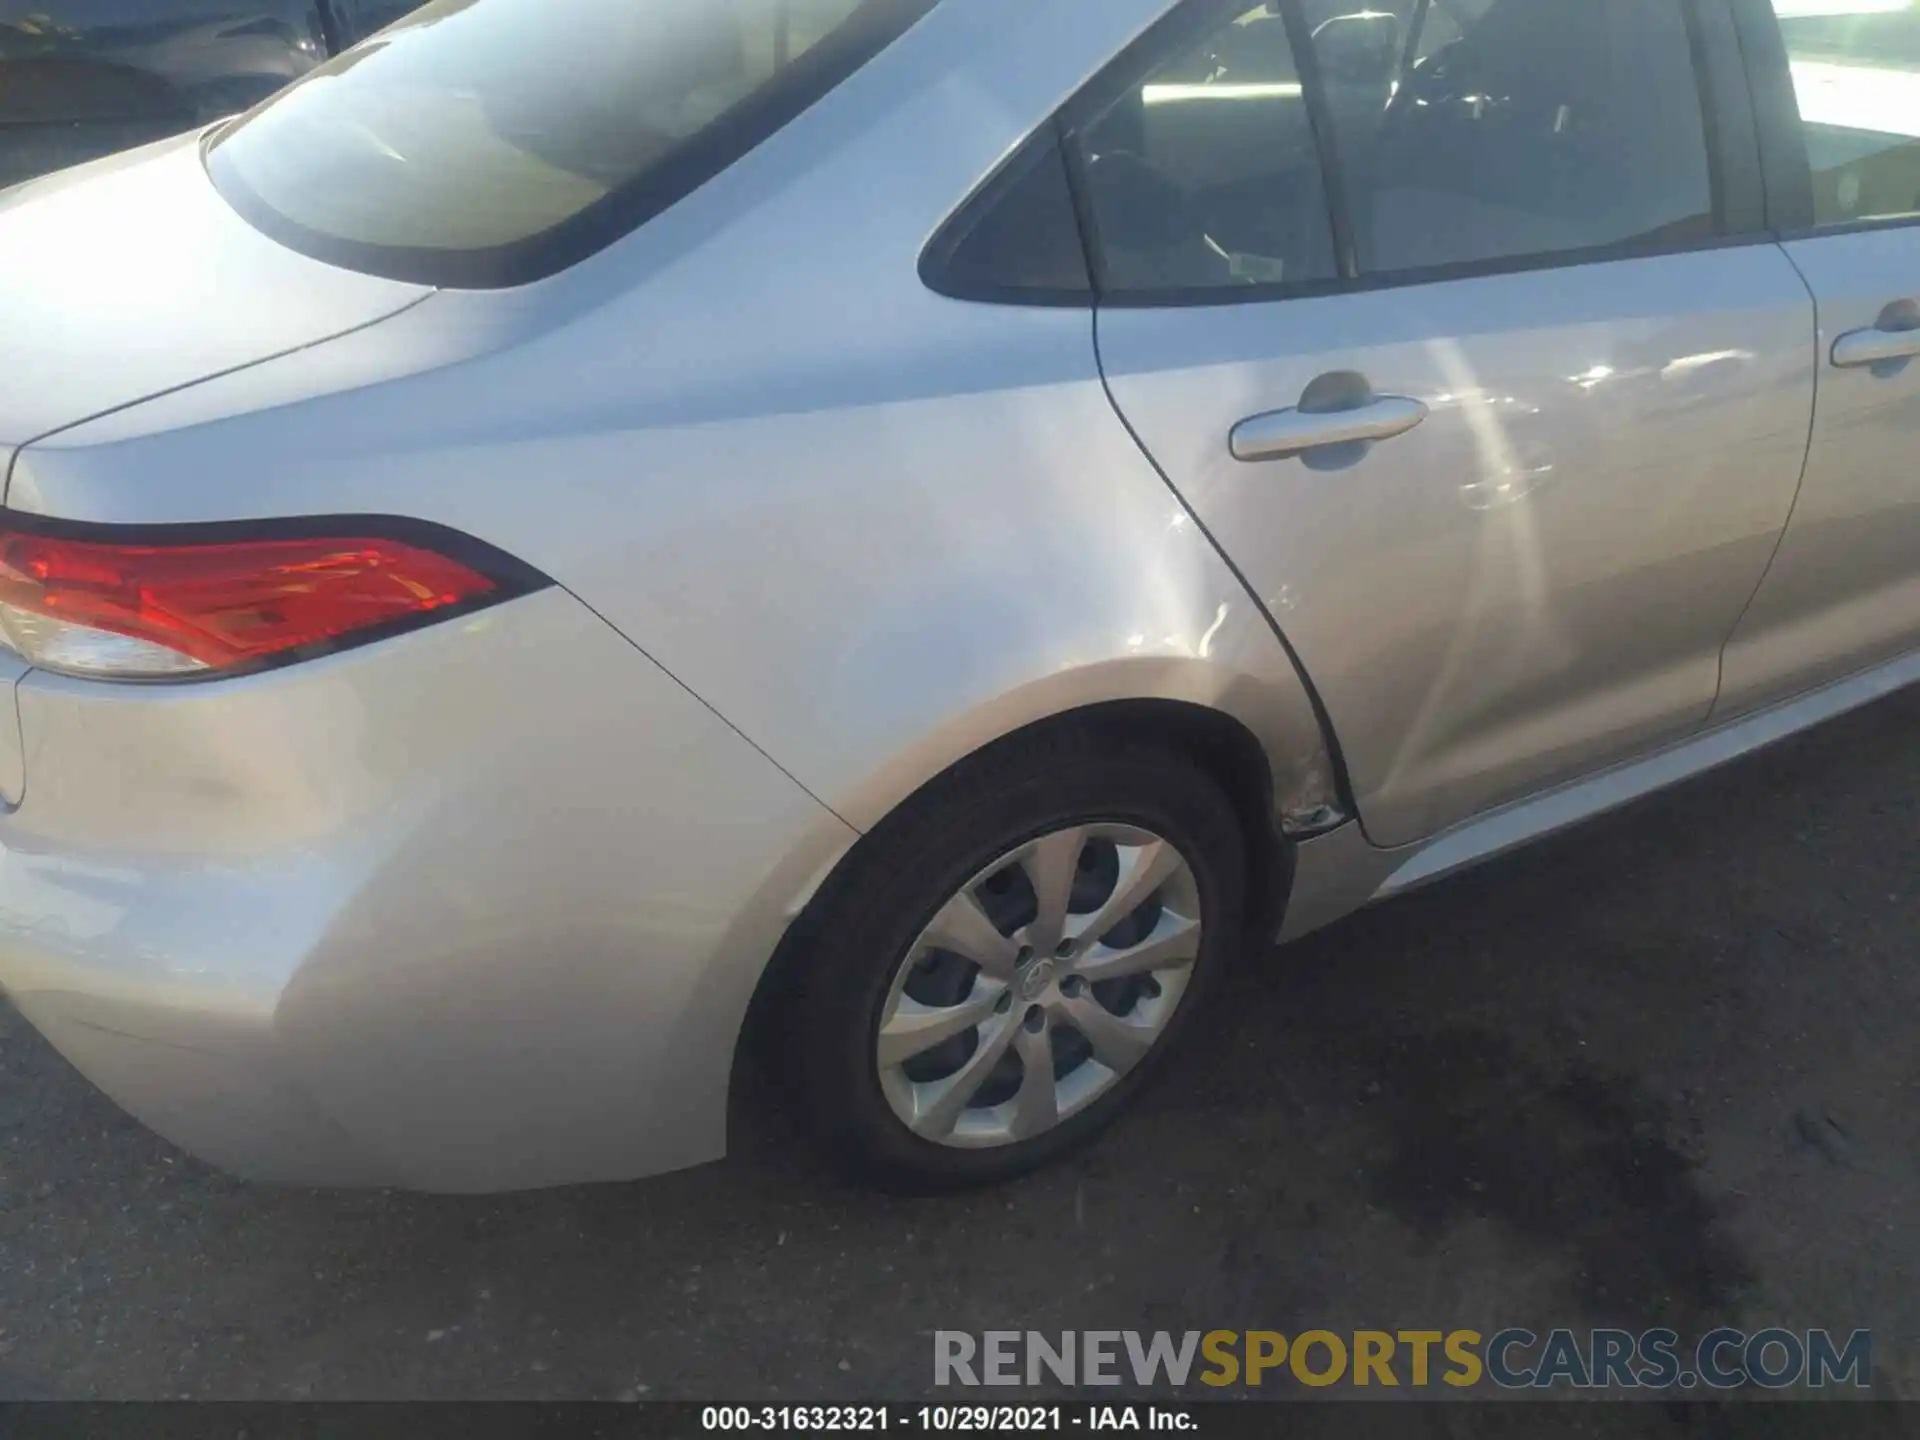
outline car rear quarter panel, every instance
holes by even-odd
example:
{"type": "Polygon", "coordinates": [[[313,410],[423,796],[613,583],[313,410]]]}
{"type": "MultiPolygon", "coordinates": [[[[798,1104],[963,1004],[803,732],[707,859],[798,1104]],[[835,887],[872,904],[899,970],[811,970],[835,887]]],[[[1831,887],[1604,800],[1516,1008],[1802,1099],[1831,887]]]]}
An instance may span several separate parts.
{"type": "MultiPolygon", "coordinates": [[[[424,287],[351,273],[292,253],[251,229],[223,203],[207,177],[192,137],[179,137],[28,184],[0,199],[0,430],[0,447],[20,445],[87,418],[381,320],[431,293],[424,287]]],[[[135,470],[120,483],[140,489],[153,479],[135,470]]]]}
{"type": "Polygon", "coordinates": [[[0,829],[0,989],[114,1100],[195,1154],[264,1179],[484,1191],[635,1177],[720,1156],[736,1036],[764,963],[822,868],[853,840],[846,827],[571,596],[552,589],[376,646],[234,681],[163,687],[112,686],[35,673],[19,686],[31,788],[0,829]]]}
{"type": "Polygon", "coordinates": [[[856,828],[866,828],[946,764],[1027,723],[1105,700],[1146,697],[1192,702],[1235,715],[1267,748],[1280,811],[1309,810],[1333,797],[1333,775],[1306,690],[1268,621],[1112,412],[1096,366],[1089,312],[977,306],[932,295],[917,278],[917,255],[947,214],[1083,79],[1165,7],[1161,0],[942,5],[891,52],[746,160],[621,245],[552,281],[509,294],[445,293],[382,325],[48,439],[17,462],[11,504],[67,517],[157,522],[340,511],[404,513],[451,524],[521,556],[566,584],[856,828]]]}

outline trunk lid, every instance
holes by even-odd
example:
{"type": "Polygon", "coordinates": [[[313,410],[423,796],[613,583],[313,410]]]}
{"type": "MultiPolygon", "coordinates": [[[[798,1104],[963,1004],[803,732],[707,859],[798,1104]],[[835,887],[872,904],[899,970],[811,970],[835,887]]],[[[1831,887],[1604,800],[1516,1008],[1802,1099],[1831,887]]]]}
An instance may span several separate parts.
{"type": "Polygon", "coordinates": [[[393,315],[431,292],[427,287],[345,271],[301,255],[261,235],[227,206],[204,173],[196,137],[188,135],[31,182],[0,196],[0,404],[0,475],[8,471],[19,448],[56,431],[204,379],[318,343],[393,315]]]}

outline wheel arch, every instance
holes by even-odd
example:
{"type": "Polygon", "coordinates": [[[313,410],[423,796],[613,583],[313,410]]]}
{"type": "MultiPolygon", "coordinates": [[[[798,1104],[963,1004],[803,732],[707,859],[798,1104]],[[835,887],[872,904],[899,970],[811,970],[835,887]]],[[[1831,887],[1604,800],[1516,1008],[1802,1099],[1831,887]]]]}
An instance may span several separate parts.
{"type": "Polygon", "coordinates": [[[763,1050],[778,1032],[768,1021],[791,997],[805,970],[807,955],[845,880],[867,856],[890,841],[886,819],[933,787],[952,783],[956,774],[989,762],[996,753],[1063,730],[1152,745],[1190,758],[1218,783],[1239,818],[1248,848],[1249,934],[1269,935],[1279,928],[1292,878],[1292,834],[1300,820],[1326,818],[1310,810],[1287,811],[1286,800],[1314,796],[1316,784],[1326,791],[1325,805],[1339,813],[1337,770],[1315,720],[1312,747],[1297,732],[1282,746],[1259,734],[1246,717],[1221,706],[1162,696],[1133,695],[1062,709],[998,734],[944,766],[907,791],[828,866],[797,911],[759,979],[735,1050],[736,1093],[740,1063],[763,1050]],[[1319,777],[1302,774],[1301,753],[1316,748],[1326,764],[1319,777]]]}
{"type": "Polygon", "coordinates": [[[1119,655],[1054,670],[993,693],[990,698],[953,706],[945,720],[867,769],[857,782],[822,799],[864,836],[934,780],[995,746],[1010,743],[1042,726],[1098,726],[1110,732],[1131,729],[1143,738],[1177,739],[1236,732],[1235,747],[1257,751],[1265,777],[1268,818],[1276,831],[1304,835],[1328,828],[1349,811],[1338,749],[1306,682],[1263,624],[1261,636],[1237,635],[1232,657],[1185,655],[1119,655]]]}

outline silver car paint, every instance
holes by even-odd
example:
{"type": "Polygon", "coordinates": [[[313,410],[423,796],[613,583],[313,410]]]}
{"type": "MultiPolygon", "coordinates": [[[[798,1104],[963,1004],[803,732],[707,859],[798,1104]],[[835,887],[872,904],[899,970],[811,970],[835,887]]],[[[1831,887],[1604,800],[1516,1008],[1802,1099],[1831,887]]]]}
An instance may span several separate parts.
{"type": "Polygon", "coordinates": [[[56,436],[26,451],[15,468],[11,506],[73,518],[144,522],[389,511],[428,517],[496,543],[564,582],[855,826],[869,827],[939,769],[1022,725],[1089,703],[1147,697],[1213,706],[1239,718],[1267,747],[1281,813],[1321,812],[1338,797],[1310,701],[1272,628],[1115,418],[1100,380],[1087,313],[962,305],[927,291],[912,263],[926,239],[965,194],[1157,6],[1111,6],[1090,26],[1083,5],[943,7],[887,57],[727,176],[598,261],[516,296],[440,295],[384,326],[56,436]],[[397,353],[433,367],[374,387],[341,369],[363,355],[384,380],[397,353]],[[234,475],[273,454],[272,484],[235,484],[234,475]],[[873,174],[901,176],[885,207],[870,205],[873,174]],[[805,286],[770,256],[812,256],[805,286]]]}
{"type": "MultiPolygon", "coordinates": [[[[921,245],[961,196],[1167,0],[981,0],[944,7],[874,66],[715,183],[611,250],[551,281],[510,294],[438,294],[385,320],[84,422],[79,404],[17,459],[11,506],[76,519],[160,522],[357,511],[419,515],[494,541],[565,585],[466,621],[280,672],[205,686],[120,688],[31,674],[21,685],[26,799],[0,823],[0,984],[86,1073],[169,1136],[231,1167],[284,1178],[479,1190],[647,1174],[721,1152],[728,1073],[746,1004],[780,935],[859,833],[951,760],[1029,721],[1102,699],[1150,697],[1215,707],[1243,720],[1268,750],[1281,814],[1301,818],[1339,798],[1308,691],[1258,607],[1121,425],[1103,390],[1087,315],[964,305],[927,294],[913,269],[921,245]]],[[[1757,582],[1792,492],[1774,433],[1807,422],[1812,356],[1805,345],[1797,408],[1764,414],[1792,367],[1772,350],[1773,275],[1751,258],[1704,288],[1645,280],[1641,318],[1590,316],[1591,334],[1637,365],[1691,372],[1553,402],[1595,424],[1652,424],[1672,440],[1684,485],[1657,485],[1669,453],[1603,470],[1641,510],[1575,549],[1602,582],[1633,566],[1627,531],[1685,551],[1661,522],[1702,522],[1726,543],[1697,545],[1716,599],[1742,569],[1757,582]],[[1745,447],[1761,479],[1730,522],[1692,502],[1732,481],[1677,415],[1691,399],[1715,439],[1745,447]],[[1654,299],[1717,316],[1705,337],[1671,334],[1654,299]],[[1720,332],[1751,343],[1729,371],[1720,332]]],[[[1832,710],[1831,694],[1703,746],[1644,761],[1435,836],[1433,865],[1448,868],[1638,792],[1661,763],[1678,772],[1832,710]]],[[[1421,846],[1382,851],[1352,823],[1301,844],[1289,932],[1311,928],[1420,873],[1421,846]]],[[[1527,395],[1524,338],[1488,369],[1527,395]]],[[[1371,324],[1385,345],[1405,295],[1381,295],[1371,324]]],[[[1679,671],[1694,679],[1687,625],[1670,622],[1679,671]]],[[[265,275],[222,287],[242,315],[265,275]]],[[[1215,532],[1238,558],[1261,531],[1215,532]]],[[[1515,510],[1508,538],[1546,506],[1544,496],[1515,510]]],[[[1591,622],[1579,588],[1547,592],[1591,622]]]]}
{"type": "Polygon", "coordinates": [[[430,293],[427,289],[324,266],[279,246],[244,223],[205,182],[195,138],[187,135],[19,186],[0,201],[0,274],[6,285],[0,332],[0,478],[12,449],[80,420],[381,320],[430,293]]]}
{"type": "MultiPolygon", "coordinates": [[[[15,187],[0,199],[0,273],[6,289],[0,332],[0,493],[4,498],[17,447],[66,426],[391,316],[432,292],[319,264],[269,241],[239,218],[205,182],[194,137],[185,135],[15,187]]],[[[25,774],[12,692],[20,668],[8,656],[0,667],[0,803],[19,803],[25,774]]]]}
{"type": "Polygon", "coordinates": [[[1806,474],[1789,529],[1765,582],[1728,648],[1718,715],[1739,714],[1783,693],[1836,678],[1920,647],[1920,464],[1916,464],[1916,441],[1920,439],[1920,365],[1910,361],[1879,370],[1838,368],[1831,363],[1834,344],[1849,332],[1874,328],[1885,316],[1900,328],[1920,327],[1920,231],[1901,228],[1795,240],[1785,247],[1817,298],[1819,379],[1816,419],[1806,474]]]}
{"type": "Polygon", "coordinates": [[[1920,649],[1889,662],[1699,732],[1650,753],[1476,817],[1419,844],[1389,850],[1369,845],[1359,825],[1346,825],[1323,836],[1305,838],[1295,846],[1295,874],[1280,938],[1284,941],[1303,936],[1368,904],[1419,888],[1551,833],[1616,809],[1673,784],[1748,755],[1796,733],[1920,682],[1920,649]]]}
{"type": "Polygon", "coordinates": [[[493,541],[555,576],[739,729],[738,735],[569,598],[556,593],[509,606],[494,637],[468,626],[232,684],[139,690],[34,676],[23,686],[29,796],[0,832],[0,982],[80,1066],[165,1134],[250,1174],[457,1189],[505,1188],[649,1173],[720,1153],[728,1075],[748,998],[784,926],[862,829],[951,761],[1026,723],[1100,700],[1149,697],[1214,707],[1240,718],[1268,748],[1278,811],[1319,818],[1337,797],[1318,722],[1285,647],[1114,416],[1096,367],[1089,315],[965,306],[927,293],[912,263],[927,235],[1022,134],[1131,32],[1118,4],[1082,31],[1075,5],[944,7],[926,28],[723,180],[595,262],[514,295],[440,294],[386,321],[56,433],[21,453],[9,496],[14,509],[73,518],[148,523],[367,510],[425,516],[493,541]],[[765,259],[789,251],[838,259],[809,287],[765,259]],[[876,216],[868,191],[876,166],[910,180],[876,216]],[[447,755],[450,724],[491,762],[447,755]]]}
{"type": "Polygon", "coordinates": [[[632,1176],[720,1155],[734,1036],[763,964],[822,869],[853,834],[575,599],[551,589],[464,620],[290,670],[211,686],[117,688],[35,674],[20,686],[33,788],[0,832],[0,979],[25,1015],[115,1100],[168,1136],[212,1161],[263,1178],[475,1191],[632,1176]]]}
{"type": "Polygon", "coordinates": [[[16,684],[30,669],[14,655],[0,651],[0,812],[17,807],[25,796],[24,749],[15,694],[16,684]]]}
{"type": "Polygon", "coordinates": [[[1324,701],[1347,764],[1362,821],[1375,844],[1404,845],[1489,808],[1686,733],[1705,721],[1717,693],[1720,651],[1771,560],[1799,484],[1813,401],[1812,306],[1798,274],[1775,245],[1761,245],[1262,304],[1102,311],[1098,341],[1117,405],[1277,618],[1324,701]],[[1426,420],[1340,470],[1315,469],[1298,459],[1242,463],[1229,452],[1228,435],[1247,418],[1297,405],[1311,381],[1341,372],[1363,375],[1375,392],[1425,403],[1426,420]]]}

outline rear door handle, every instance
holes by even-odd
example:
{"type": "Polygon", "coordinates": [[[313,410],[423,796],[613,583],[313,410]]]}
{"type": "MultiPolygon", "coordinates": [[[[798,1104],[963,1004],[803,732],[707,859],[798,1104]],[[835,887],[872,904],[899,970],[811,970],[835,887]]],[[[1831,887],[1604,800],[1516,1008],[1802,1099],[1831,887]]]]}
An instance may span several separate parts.
{"type": "Polygon", "coordinates": [[[1321,447],[1389,439],[1413,430],[1429,416],[1428,406],[1416,399],[1381,395],[1355,408],[1329,412],[1289,409],[1253,416],[1234,426],[1230,438],[1231,454],[1240,461],[1253,462],[1290,458],[1321,447]]]}
{"type": "Polygon", "coordinates": [[[1840,337],[1835,341],[1832,352],[1832,364],[1839,368],[1865,368],[1889,362],[1920,357],[1920,329],[1896,330],[1876,327],[1853,331],[1840,337]]]}

